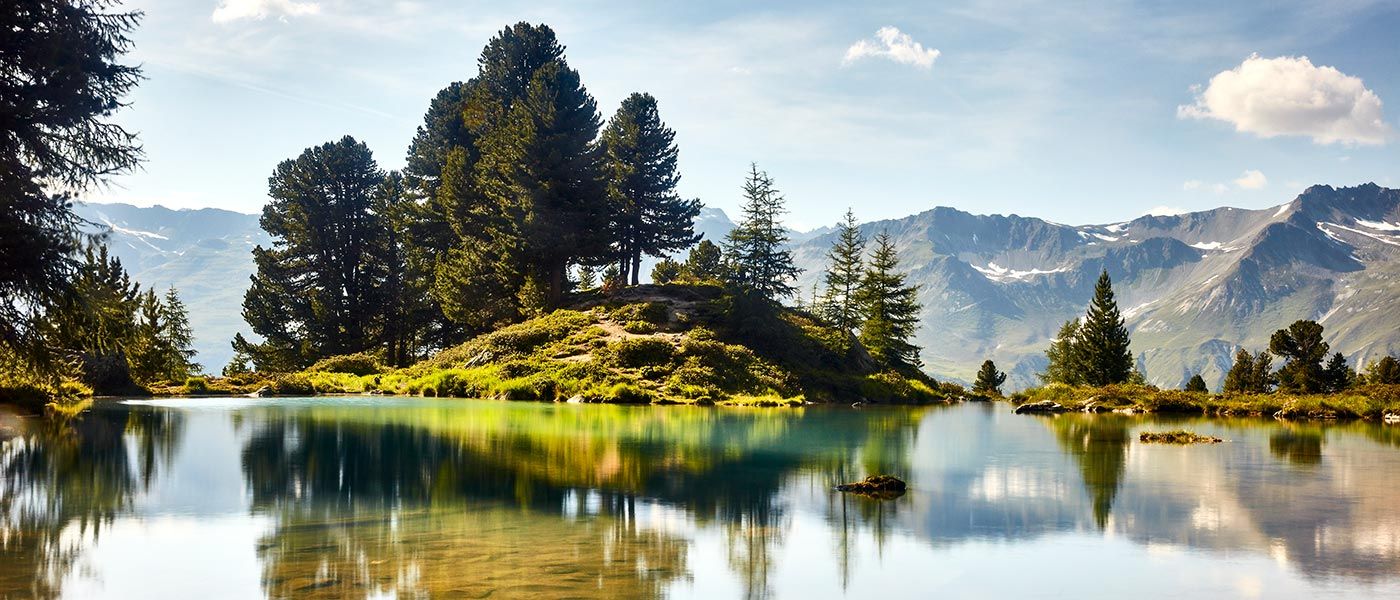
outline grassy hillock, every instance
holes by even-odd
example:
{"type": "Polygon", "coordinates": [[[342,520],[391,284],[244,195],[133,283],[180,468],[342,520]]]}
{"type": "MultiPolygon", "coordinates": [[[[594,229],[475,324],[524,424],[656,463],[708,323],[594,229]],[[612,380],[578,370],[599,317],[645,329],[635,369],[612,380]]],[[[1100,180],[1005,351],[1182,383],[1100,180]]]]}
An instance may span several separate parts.
{"type": "Polygon", "coordinates": [[[1052,384],[1012,394],[1010,401],[1017,406],[1031,402],[1051,401],[1076,412],[1134,412],[1200,414],[1214,416],[1267,416],[1294,419],[1381,419],[1391,415],[1400,415],[1400,385],[1364,385],[1337,394],[1296,395],[1283,392],[1267,394],[1213,394],[1159,389],[1152,386],[1130,385],[1113,385],[1101,387],[1072,386],[1052,384]]]}
{"type": "Polygon", "coordinates": [[[547,401],[756,405],[769,406],[840,402],[932,403],[963,395],[961,387],[940,384],[923,374],[881,368],[853,336],[828,327],[804,312],[743,301],[713,285],[674,285],[629,287],[610,295],[594,292],[577,296],[569,307],[477,337],[406,369],[386,369],[367,354],[328,358],[297,374],[201,379],[154,389],[157,394],[247,393],[264,386],[273,394],[377,393],[547,401]]]}

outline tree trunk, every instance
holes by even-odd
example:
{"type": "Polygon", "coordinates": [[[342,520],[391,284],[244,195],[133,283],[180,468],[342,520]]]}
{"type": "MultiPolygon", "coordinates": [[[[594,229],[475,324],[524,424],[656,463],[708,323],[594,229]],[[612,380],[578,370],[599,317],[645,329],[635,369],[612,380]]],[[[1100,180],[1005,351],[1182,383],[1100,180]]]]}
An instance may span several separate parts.
{"type": "Polygon", "coordinates": [[[632,266],[631,285],[635,286],[639,284],[639,277],[641,257],[641,253],[637,251],[633,253],[632,260],[632,266]]]}

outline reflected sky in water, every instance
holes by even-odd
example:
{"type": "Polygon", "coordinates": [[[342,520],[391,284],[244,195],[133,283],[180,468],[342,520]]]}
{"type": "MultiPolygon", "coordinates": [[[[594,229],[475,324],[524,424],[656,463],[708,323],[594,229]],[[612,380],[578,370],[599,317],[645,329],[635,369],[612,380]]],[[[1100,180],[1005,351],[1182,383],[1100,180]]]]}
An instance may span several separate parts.
{"type": "Polygon", "coordinates": [[[1400,597],[1400,427],[1366,423],[1292,424],[1261,420],[1181,420],[1080,415],[1014,416],[1005,405],[976,404],[918,409],[730,409],[355,398],[169,400],[102,404],[72,422],[24,420],[18,435],[0,443],[0,597],[146,598],[769,597],[1248,597],[1400,597]],[[834,492],[830,486],[872,473],[894,473],[911,483],[909,494],[880,502],[834,492]],[[1179,427],[1223,438],[1224,444],[1186,447],[1139,444],[1138,432],[1179,427]]]}

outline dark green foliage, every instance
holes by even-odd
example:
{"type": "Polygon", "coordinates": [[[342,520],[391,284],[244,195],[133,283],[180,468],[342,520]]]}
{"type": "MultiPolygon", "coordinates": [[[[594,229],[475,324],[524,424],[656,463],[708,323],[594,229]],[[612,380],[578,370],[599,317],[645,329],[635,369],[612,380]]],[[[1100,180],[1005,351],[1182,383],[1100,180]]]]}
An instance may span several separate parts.
{"type": "Polygon", "coordinates": [[[910,343],[918,324],[918,317],[921,307],[917,299],[917,286],[905,285],[905,274],[898,272],[898,256],[889,236],[882,232],[874,238],[874,249],[863,273],[854,298],[860,309],[862,323],[859,339],[877,361],[901,371],[917,370],[922,365],[919,355],[920,348],[910,343]]]}
{"type": "Polygon", "coordinates": [[[1340,353],[1334,353],[1322,371],[1323,383],[1323,390],[1328,393],[1336,393],[1344,391],[1353,386],[1357,383],[1357,374],[1348,364],[1344,356],[1340,353]]]}
{"type": "Polygon", "coordinates": [[[141,296],[137,327],[137,335],[128,356],[133,378],[140,382],[151,382],[159,380],[180,381],[199,371],[201,366],[193,361],[195,352],[191,347],[193,340],[187,310],[174,288],[169,288],[161,301],[151,289],[141,296]]]}
{"type": "Polygon", "coordinates": [[[1047,365],[1046,369],[1039,377],[1046,383],[1056,383],[1068,385],[1078,385],[1083,383],[1083,373],[1080,367],[1081,362],[1078,347],[1075,343],[1079,335],[1080,323],[1078,319],[1074,319],[1063,324],[1054,340],[1046,351],[1047,365]]]}
{"type": "Polygon", "coordinates": [[[596,269],[589,265],[580,265],[577,270],[577,288],[580,290],[589,290],[597,287],[597,282],[596,269]]]}
{"type": "Polygon", "coordinates": [[[691,249],[683,266],[683,271],[682,275],[685,279],[696,282],[717,282],[722,280],[724,260],[720,246],[708,240],[701,240],[695,247],[691,249]]]}
{"type": "Polygon", "coordinates": [[[136,25],[141,13],[108,11],[116,2],[105,0],[13,0],[0,9],[0,61],[4,74],[0,90],[0,350],[7,350],[26,372],[57,378],[65,357],[53,354],[54,345],[43,339],[46,315],[74,292],[72,282],[80,265],[82,243],[78,219],[72,214],[70,193],[84,191],[110,176],[132,169],[142,157],[134,135],[110,120],[140,79],[140,68],[116,62],[133,46],[128,36],[136,25]]]}
{"type": "Polygon", "coordinates": [[[999,371],[992,360],[986,360],[981,366],[975,380],[973,388],[974,392],[987,395],[1000,396],[1001,392],[1000,388],[1004,383],[1007,377],[1005,373],[999,371]]]}
{"type": "Polygon", "coordinates": [[[681,176],[677,171],[677,150],[674,133],[660,119],[655,98],[646,93],[633,93],[624,101],[603,132],[601,141],[608,184],[608,196],[611,203],[612,239],[623,276],[636,286],[643,254],[659,257],[694,244],[701,237],[693,232],[693,221],[701,206],[699,200],[684,200],[674,192],[681,176]]]}
{"type": "Polygon", "coordinates": [[[1365,380],[1366,384],[1383,384],[1387,385],[1394,384],[1400,384],[1400,361],[1398,361],[1392,356],[1385,356],[1370,366],[1366,375],[1365,380]]]}
{"type": "Polygon", "coordinates": [[[309,367],[306,371],[311,372],[346,373],[362,376],[378,374],[386,371],[385,367],[378,357],[369,353],[361,352],[352,354],[328,357],[320,360],[309,367]]]}
{"type": "Polygon", "coordinates": [[[1083,323],[1080,327],[1075,341],[1084,383],[1097,386],[1128,382],[1134,371],[1129,335],[1115,300],[1110,277],[1103,270],[1096,284],[1094,296],[1083,323]]]}
{"type": "Polygon", "coordinates": [[[603,365],[625,368],[638,368],[648,366],[656,366],[666,364],[674,357],[675,347],[668,340],[653,338],[636,338],[622,340],[610,343],[596,353],[596,357],[603,365]]]}
{"type": "Polygon", "coordinates": [[[651,279],[653,283],[661,285],[671,283],[679,279],[682,274],[682,268],[681,264],[669,258],[665,258],[658,262],[653,268],[651,275],[651,279]]]}
{"type": "Polygon", "coordinates": [[[398,266],[390,264],[393,241],[382,213],[374,210],[384,177],[365,144],[349,137],[305,150],[298,158],[281,162],[268,182],[271,201],[265,206],[260,225],[275,239],[271,248],[254,248],[257,269],[244,301],[244,320],[266,341],[254,345],[239,337],[234,348],[249,355],[260,370],[284,371],[302,368],[322,357],[362,351],[384,345],[386,320],[396,320],[398,315],[385,315],[387,293],[395,292],[389,277],[398,266]]]}
{"type": "Polygon", "coordinates": [[[761,172],[752,164],[751,171],[744,184],[743,219],[727,236],[724,252],[728,260],[725,276],[728,284],[746,293],[752,292],[760,298],[771,301],[791,296],[796,290],[792,282],[801,271],[794,265],[791,251],[787,248],[788,236],[779,218],[785,212],[784,199],[767,173],[761,172]]]}
{"type": "Polygon", "coordinates": [[[1223,389],[1224,393],[1248,393],[1261,394],[1270,392],[1278,382],[1272,370],[1272,357],[1267,351],[1261,351],[1255,355],[1251,355],[1246,349],[1242,348],[1236,354],[1235,361],[1225,379],[1223,389]]]}
{"type": "Polygon", "coordinates": [[[1278,330],[1271,336],[1269,351],[1286,359],[1285,365],[1278,371],[1279,387],[1292,392],[1307,393],[1317,393],[1323,390],[1327,384],[1322,363],[1327,357],[1329,346],[1323,339],[1323,327],[1314,321],[1308,320],[1299,320],[1290,325],[1287,329],[1278,330]]]}
{"type": "Polygon", "coordinates": [[[1185,391],[1199,393],[1208,393],[1209,391],[1204,380],[1200,374],[1194,374],[1185,387],[1185,391]]]}
{"type": "Polygon", "coordinates": [[[861,326],[861,312],[857,297],[864,270],[863,257],[865,250],[865,240],[858,227],[853,213],[849,208],[842,222],[838,224],[837,237],[828,253],[828,267],[824,277],[825,293],[820,302],[820,313],[837,328],[847,331],[853,331],[861,326]]]}

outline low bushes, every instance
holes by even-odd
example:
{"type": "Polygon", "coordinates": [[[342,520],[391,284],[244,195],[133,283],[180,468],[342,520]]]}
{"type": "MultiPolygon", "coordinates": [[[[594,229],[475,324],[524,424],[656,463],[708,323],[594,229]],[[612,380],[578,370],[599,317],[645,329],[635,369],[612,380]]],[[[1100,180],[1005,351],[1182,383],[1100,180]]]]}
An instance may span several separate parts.
{"type": "Polygon", "coordinates": [[[1177,413],[1228,416],[1276,416],[1282,418],[1328,419],[1333,418],[1379,418],[1386,414],[1400,413],[1400,385],[1365,385],[1336,394],[1294,395],[1286,393],[1258,394],[1223,394],[1217,395],[1171,390],[1161,390],[1151,386],[1131,385],[1113,385],[1101,387],[1066,386],[1059,383],[1014,393],[1010,398],[1015,405],[1049,400],[1075,411],[1126,409],[1155,413],[1177,413]]]}

